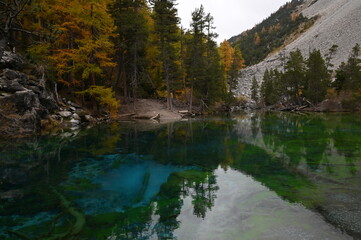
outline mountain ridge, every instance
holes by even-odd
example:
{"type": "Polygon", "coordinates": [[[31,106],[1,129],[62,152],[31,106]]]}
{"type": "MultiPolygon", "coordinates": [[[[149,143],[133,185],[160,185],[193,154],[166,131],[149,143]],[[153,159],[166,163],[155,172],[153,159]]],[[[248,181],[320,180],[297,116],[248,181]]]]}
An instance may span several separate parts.
{"type": "Polygon", "coordinates": [[[361,29],[359,26],[359,20],[361,17],[361,1],[355,0],[307,0],[300,6],[302,15],[308,18],[318,17],[313,26],[308,29],[296,39],[276,53],[269,56],[259,63],[248,67],[242,70],[238,83],[238,87],[235,92],[235,96],[246,96],[250,98],[251,92],[252,78],[255,76],[259,84],[261,84],[264,73],[266,69],[276,68],[282,71],[282,54],[287,56],[290,52],[299,49],[306,58],[311,49],[319,49],[324,56],[333,44],[338,45],[338,50],[332,60],[335,69],[344,61],[346,61],[354,45],[361,42],[361,29]]]}

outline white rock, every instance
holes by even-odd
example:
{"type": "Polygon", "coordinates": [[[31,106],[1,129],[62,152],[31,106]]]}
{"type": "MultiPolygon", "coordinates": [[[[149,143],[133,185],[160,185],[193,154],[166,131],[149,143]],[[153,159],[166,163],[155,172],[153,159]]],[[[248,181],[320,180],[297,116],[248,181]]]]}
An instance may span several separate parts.
{"type": "Polygon", "coordinates": [[[72,116],[72,118],[76,120],[80,120],[81,119],[79,115],[76,113],[75,112],[72,116]]]}
{"type": "Polygon", "coordinates": [[[90,115],[85,115],[85,119],[89,122],[95,122],[96,120],[90,115]]]}
{"type": "Polygon", "coordinates": [[[66,118],[72,116],[72,113],[69,111],[62,111],[58,113],[60,114],[59,115],[66,118]]]}
{"type": "Polygon", "coordinates": [[[80,123],[80,121],[75,119],[71,119],[70,122],[72,125],[79,125],[80,123]]]}

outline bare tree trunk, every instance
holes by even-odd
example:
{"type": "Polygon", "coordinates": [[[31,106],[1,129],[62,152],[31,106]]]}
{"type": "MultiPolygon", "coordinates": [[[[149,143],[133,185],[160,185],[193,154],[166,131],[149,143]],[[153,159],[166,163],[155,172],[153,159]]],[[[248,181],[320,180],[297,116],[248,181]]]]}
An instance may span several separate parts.
{"type": "Polygon", "coordinates": [[[58,89],[58,85],[56,81],[54,84],[54,91],[56,99],[56,101],[59,105],[60,102],[59,100],[58,89]]]}
{"type": "Polygon", "coordinates": [[[7,42],[5,38],[2,38],[0,41],[0,60],[1,60],[4,54],[6,48],[7,42]]]}
{"type": "Polygon", "coordinates": [[[182,33],[181,40],[181,65],[183,76],[182,75],[183,80],[183,84],[185,99],[187,105],[189,102],[187,91],[186,82],[185,63],[184,65],[184,45],[183,40],[184,32],[182,27],[181,30],[181,35],[182,33]]]}
{"type": "Polygon", "coordinates": [[[173,110],[171,94],[170,80],[169,73],[169,66],[166,57],[166,55],[164,47],[164,43],[162,43],[163,47],[162,47],[163,65],[163,69],[165,77],[167,93],[167,107],[169,110],[173,110]]]}
{"type": "Polygon", "coordinates": [[[172,111],[173,109],[172,99],[171,96],[170,81],[168,71],[168,69],[166,75],[166,79],[167,95],[167,103],[168,109],[172,111]]]}
{"type": "Polygon", "coordinates": [[[193,98],[193,90],[194,86],[192,85],[194,85],[193,81],[194,81],[192,78],[191,82],[191,86],[189,100],[189,113],[192,114],[192,110],[193,98]]]}

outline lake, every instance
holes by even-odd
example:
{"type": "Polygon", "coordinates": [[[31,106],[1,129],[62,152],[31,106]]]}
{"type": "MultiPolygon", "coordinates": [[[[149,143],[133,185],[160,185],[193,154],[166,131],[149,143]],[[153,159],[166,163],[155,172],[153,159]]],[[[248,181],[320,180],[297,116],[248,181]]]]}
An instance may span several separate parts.
{"type": "Polygon", "coordinates": [[[127,239],[206,239],[251,239],[361,239],[361,115],[348,113],[342,114],[308,114],[257,112],[226,117],[213,117],[169,123],[145,122],[124,122],[102,125],[73,132],[67,132],[54,136],[40,136],[27,139],[0,142],[0,239],[106,239],[110,240],[127,239]]]}

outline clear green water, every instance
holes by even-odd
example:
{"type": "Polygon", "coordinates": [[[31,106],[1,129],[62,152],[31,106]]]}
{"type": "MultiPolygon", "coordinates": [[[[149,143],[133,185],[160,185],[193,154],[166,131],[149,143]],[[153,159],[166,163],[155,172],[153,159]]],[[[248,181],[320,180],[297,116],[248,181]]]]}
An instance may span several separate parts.
{"type": "Polygon", "coordinates": [[[79,132],[73,136],[47,136],[18,141],[5,141],[0,143],[0,239],[194,239],[361,239],[361,116],[356,114],[313,114],[305,115],[278,113],[253,113],[226,118],[213,118],[164,124],[127,122],[100,126],[79,132]]]}

